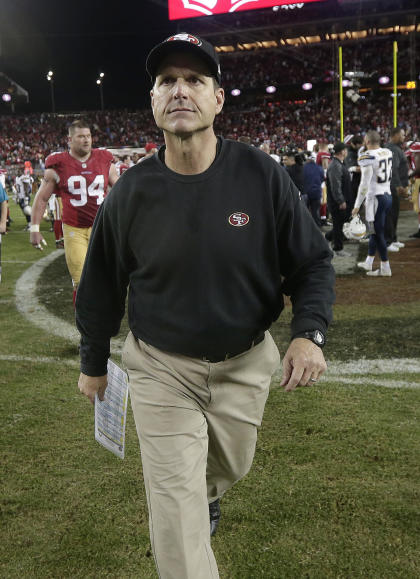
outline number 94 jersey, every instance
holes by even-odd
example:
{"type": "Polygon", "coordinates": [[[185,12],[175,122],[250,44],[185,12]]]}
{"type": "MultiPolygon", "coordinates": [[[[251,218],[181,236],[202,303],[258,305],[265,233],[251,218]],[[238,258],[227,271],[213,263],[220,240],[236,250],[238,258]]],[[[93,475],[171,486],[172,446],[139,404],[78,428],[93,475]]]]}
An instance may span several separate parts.
{"type": "Polygon", "coordinates": [[[366,150],[361,153],[358,158],[358,163],[360,167],[372,166],[372,176],[368,187],[367,196],[372,197],[390,192],[390,186],[392,171],[392,152],[386,148],[379,148],[371,150],[366,150]]]}
{"type": "Polygon", "coordinates": [[[53,169],[56,173],[58,178],[55,190],[56,195],[61,196],[63,207],[63,222],[68,225],[81,228],[88,228],[92,226],[97,212],[107,193],[110,167],[113,161],[113,155],[105,149],[92,149],[90,157],[84,162],[79,161],[66,152],[53,153],[48,156],[44,167],[53,169]]]}

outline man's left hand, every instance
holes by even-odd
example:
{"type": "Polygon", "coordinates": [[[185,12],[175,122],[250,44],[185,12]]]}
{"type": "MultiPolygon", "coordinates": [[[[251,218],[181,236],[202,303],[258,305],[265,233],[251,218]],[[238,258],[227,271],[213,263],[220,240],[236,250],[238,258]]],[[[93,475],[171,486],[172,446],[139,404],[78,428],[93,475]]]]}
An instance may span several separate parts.
{"type": "Polygon", "coordinates": [[[316,383],[317,381],[325,371],[327,367],[322,350],[310,340],[305,338],[295,338],[291,343],[283,359],[283,370],[282,379],[280,385],[284,387],[285,391],[290,391],[294,390],[299,386],[310,386],[316,383]]]}

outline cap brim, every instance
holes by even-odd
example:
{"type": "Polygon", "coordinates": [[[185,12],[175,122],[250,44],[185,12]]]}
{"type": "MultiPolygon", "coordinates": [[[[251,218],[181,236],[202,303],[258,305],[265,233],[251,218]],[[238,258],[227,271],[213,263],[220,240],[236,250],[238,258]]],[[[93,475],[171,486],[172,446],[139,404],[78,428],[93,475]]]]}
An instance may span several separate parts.
{"type": "Polygon", "coordinates": [[[151,78],[152,82],[154,82],[158,72],[160,65],[165,58],[175,52],[182,52],[194,54],[208,65],[210,74],[220,83],[220,76],[217,65],[210,55],[207,54],[200,46],[180,40],[173,40],[173,41],[161,43],[154,48],[149,54],[146,61],[146,69],[151,78]]]}

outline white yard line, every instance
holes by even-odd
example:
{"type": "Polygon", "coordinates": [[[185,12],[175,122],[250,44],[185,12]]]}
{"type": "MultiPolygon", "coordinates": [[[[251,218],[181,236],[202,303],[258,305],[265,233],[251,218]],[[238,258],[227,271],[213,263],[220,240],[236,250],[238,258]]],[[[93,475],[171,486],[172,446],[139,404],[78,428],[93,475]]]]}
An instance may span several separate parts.
{"type": "Polygon", "coordinates": [[[420,373],[420,360],[408,358],[389,358],[387,359],[361,359],[348,362],[344,362],[336,361],[328,363],[328,368],[327,375],[353,375],[378,374],[402,372],[403,373],[420,373]]]}
{"type": "MultiPolygon", "coordinates": [[[[386,378],[382,379],[374,378],[370,378],[368,375],[362,378],[349,375],[345,376],[327,375],[320,380],[324,383],[332,382],[350,385],[376,386],[399,389],[405,388],[410,389],[420,389],[420,382],[414,382],[394,380],[386,378]]],[[[79,367],[79,361],[70,359],[61,359],[43,356],[37,357],[14,355],[6,355],[0,354],[0,361],[19,362],[27,362],[35,364],[64,365],[76,368],[79,367]]],[[[274,378],[280,379],[281,372],[277,372],[274,378]]]]}
{"type": "Polygon", "coordinates": [[[75,343],[79,342],[80,337],[78,332],[74,325],[72,325],[48,311],[39,301],[36,295],[36,287],[39,279],[44,269],[62,254],[62,250],[56,250],[39,260],[26,270],[17,281],[15,290],[16,306],[18,310],[28,321],[41,328],[50,334],[56,335],[75,343]]]}
{"type": "Polygon", "coordinates": [[[346,384],[351,385],[361,385],[369,387],[372,386],[376,386],[388,388],[397,388],[420,389],[420,382],[399,381],[386,378],[382,379],[375,378],[371,378],[368,376],[361,378],[350,376],[347,377],[343,376],[325,376],[327,377],[322,381],[327,382],[337,382],[346,384]]]}
{"type": "MultiPolygon", "coordinates": [[[[56,316],[41,304],[36,295],[36,287],[40,276],[45,268],[56,259],[63,254],[63,250],[57,250],[42,258],[27,269],[17,281],[15,292],[17,309],[29,322],[41,328],[50,334],[55,335],[75,343],[79,342],[80,336],[75,326],[56,316]]],[[[391,388],[420,388],[420,382],[399,381],[386,378],[382,379],[370,378],[371,374],[375,375],[400,373],[407,374],[419,374],[420,379],[420,360],[407,358],[400,359],[393,358],[391,359],[361,359],[348,362],[333,361],[328,363],[328,369],[326,375],[322,378],[322,382],[337,382],[347,384],[362,384],[380,386],[391,388]]],[[[33,363],[44,363],[48,364],[60,362],[72,366],[79,366],[78,360],[69,360],[46,357],[33,357],[14,355],[0,355],[0,360],[9,361],[25,361],[33,363]]],[[[123,340],[113,339],[111,351],[115,353],[121,352],[123,340]]],[[[279,381],[282,373],[280,368],[273,377],[279,381]]]]}
{"type": "MultiPolygon", "coordinates": [[[[35,263],[24,272],[17,281],[15,290],[16,306],[18,310],[28,321],[36,326],[40,327],[48,333],[65,339],[73,343],[79,343],[80,339],[80,335],[75,326],[56,316],[41,304],[36,295],[36,287],[39,279],[44,269],[52,262],[63,254],[63,250],[55,250],[35,263]]],[[[113,352],[120,352],[123,344],[123,340],[113,339],[111,350],[113,352]]]]}
{"type": "Polygon", "coordinates": [[[48,357],[40,356],[35,357],[15,355],[4,355],[0,354],[0,361],[21,362],[25,362],[46,364],[65,365],[75,367],[79,367],[80,363],[77,359],[69,359],[48,357]]]}

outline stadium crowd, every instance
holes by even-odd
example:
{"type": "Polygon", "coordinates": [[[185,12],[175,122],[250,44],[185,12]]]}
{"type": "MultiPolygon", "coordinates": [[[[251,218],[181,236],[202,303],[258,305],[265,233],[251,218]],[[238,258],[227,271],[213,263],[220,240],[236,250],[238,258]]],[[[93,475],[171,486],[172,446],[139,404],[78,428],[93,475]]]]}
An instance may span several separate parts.
{"type": "MultiPolygon", "coordinates": [[[[273,153],[291,145],[305,149],[307,139],[325,139],[331,143],[337,140],[340,132],[338,94],[334,89],[334,52],[331,45],[319,45],[288,47],[274,50],[247,51],[221,55],[226,102],[222,114],[217,117],[215,127],[217,132],[228,138],[237,139],[241,134],[249,137],[254,146],[268,141],[273,153]],[[313,82],[314,90],[302,91],[302,82],[313,82]],[[264,91],[268,84],[280,89],[270,96],[264,91]],[[243,92],[238,98],[231,95],[232,88],[240,88],[243,92]]],[[[156,127],[151,110],[92,111],[63,114],[35,113],[0,117],[2,129],[0,136],[0,167],[7,168],[11,174],[28,159],[35,169],[42,170],[45,158],[53,151],[62,151],[67,149],[67,127],[76,119],[82,117],[92,128],[93,146],[110,148],[144,147],[147,142],[163,144],[162,134],[156,127]]],[[[369,71],[371,89],[360,93],[360,99],[355,103],[349,98],[344,98],[344,124],[346,133],[363,134],[375,128],[386,140],[393,120],[391,91],[380,90],[376,79],[383,74],[392,77],[392,52],[384,49],[392,44],[383,40],[350,43],[344,47],[345,70],[369,71]]],[[[398,123],[405,128],[407,139],[416,140],[418,133],[418,104],[407,90],[398,97],[398,123]]],[[[402,79],[409,71],[409,44],[403,37],[399,42],[399,74],[402,79]]]]}
{"type": "MultiPolygon", "coordinates": [[[[334,78],[335,61],[336,55],[331,44],[315,44],[292,47],[287,46],[273,50],[247,51],[241,51],[221,56],[221,62],[224,86],[228,91],[234,88],[264,88],[268,85],[280,86],[301,84],[308,81],[314,84],[321,82],[331,82],[334,78]]],[[[345,44],[343,48],[343,60],[344,72],[355,71],[362,71],[366,74],[366,78],[373,78],[376,83],[380,76],[392,77],[393,62],[392,43],[389,39],[377,39],[373,41],[369,41],[345,44]]],[[[401,78],[409,77],[410,70],[410,47],[407,41],[401,40],[399,44],[399,74],[401,78]]]]}
{"type": "MultiPolygon", "coordinates": [[[[326,139],[331,143],[339,137],[339,126],[331,98],[326,96],[298,101],[270,100],[242,107],[231,101],[217,119],[215,127],[217,132],[228,138],[236,139],[242,135],[249,136],[254,146],[269,140],[272,149],[281,149],[292,144],[305,150],[307,138],[326,139]]],[[[66,150],[67,146],[66,134],[68,125],[81,114],[56,115],[35,113],[27,115],[5,116],[1,118],[2,130],[0,137],[0,167],[7,168],[13,172],[13,168],[23,165],[25,160],[30,160],[34,168],[43,168],[43,161],[50,152],[66,150]]],[[[144,147],[147,142],[162,143],[162,135],[155,125],[150,111],[88,111],[82,115],[92,128],[94,146],[103,146],[111,148],[144,147]]],[[[392,126],[392,100],[387,94],[374,98],[367,97],[355,103],[345,100],[345,133],[363,133],[372,128],[377,130],[386,138],[392,126]]],[[[413,110],[410,95],[403,95],[399,102],[399,120],[410,140],[415,140],[419,128],[412,124],[417,112],[413,110]]]]}

